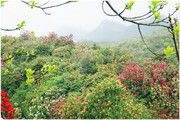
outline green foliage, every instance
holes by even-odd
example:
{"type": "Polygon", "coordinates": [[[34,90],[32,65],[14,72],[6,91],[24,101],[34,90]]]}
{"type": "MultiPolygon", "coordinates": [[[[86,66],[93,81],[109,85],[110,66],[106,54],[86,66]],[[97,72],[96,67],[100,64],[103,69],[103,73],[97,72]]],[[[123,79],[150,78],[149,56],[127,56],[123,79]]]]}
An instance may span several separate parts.
{"type": "Polygon", "coordinates": [[[44,65],[43,67],[45,71],[45,72],[49,73],[53,71],[55,67],[55,65],[51,66],[52,65],[44,65]]]}
{"type": "Polygon", "coordinates": [[[44,56],[51,55],[52,55],[52,46],[43,44],[38,44],[35,50],[36,51],[36,55],[44,56]]]}
{"type": "Polygon", "coordinates": [[[29,2],[31,2],[32,3],[28,5],[32,8],[31,9],[37,5],[38,3],[37,4],[34,0],[29,2]]]}
{"type": "Polygon", "coordinates": [[[85,73],[89,74],[89,73],[93,74],[97,72],[97,68],[95,56],[94,58],[93,54],[87,53],[83,55],[81,61],[80,59],[81,72],[87,74],[85,73]]]}
{"type": "Polygon", "coordinates": [[[173,52],[173,49],[175,48],[171,48],[169,45],[166,49],[165,51],[164,49],[164,53],[168,59],[168,56],[169,58],[171,54],[175,54],[175,52],[173,52]]]}
{"type": "Polygon", "coordinates": [[[2,0],[1,1],[1,7],[3,7],[5,2],[7,2],[2,0]]]}
{"type": "Polygon", "coordinates": [[[66,46],[56,48],[53,52],[52,55],[57,57],[66,58],[70,57],[71,51],[70,52],[70,48],[67,44],[66,46]]]}
{"type": "Polygon", "coordinates": [[[24,20],[19,24],[17,24],[18,29],[23,29],[23,28],[25,25],[25,20],[24,20]]]}
{"type": "Polygon", "coordinates": [[[30,62],[29,61],[30,65],[29,68],[33,69],[35,72],[35,74],[38,74],[46,63],[46,61],[47,57],[37,57],[37,58],[33,60],[30,62]]]}
{"type": "Polygon", "coordinates": [[[63,107],[61,112],[66,111],[61,115],[61,119],[73,119],[78,118],[85,119],[89,118],[90,119],[122,119],[135,118],[133,119],[139,118],[137,119],[146,118],[151,118],[152,113],[148,111],[144,105],[138,103],[137,99],[136,99],[130,95],[129,94],[127,90],[116,81],[112,78],[111,79],[107,79],[103,81],[94,88],[89,93],[87,92],[80,96],[72,98],[69,98],[67,102],[64,107],[63,107]]]}
{"type": "Polygon", "coordinates": [[[149,7],[150,11],[154,14],[155,20],[156,18],[159,22],[160,18],[160,12],[158,10],[161,6],[162,8],[166,5],[169,4],[165,1],[151,1],[149,7]]]}
{"type": "Polygon", "coordinates": [[[125,9],[131,10],[134,3],[134,1],[130,1],[130,2],[125,4],[125,9]]]}
{"type": "Polygon", "coordinates": [[[180,7],[180,3],[177,3],[176,6],[176,10],[179,10],[180,7]]]}
{"type": "Polygon", "coordinates": [[[113,59],[113,51],[111,49],[107,48],[104,48],[100,50],[99,53],[100,55],[101,53],[104,57],[103,56],[104,62],[104,64],[111,63],[112,63],[113,59]]]}
{"type": "MultiPolygon", "coordinates": [[[[86,119],[136,119],[159,119],[160,117],[155,114],[156,110],[154,106],[148,104],[154,96],[159,98],[155,100],[162,106],[159,107],[166,109],[167,105],[163,106],[163,102],[159,102],[167,96],[169,91],[162,91],[168,88],[168,90],[171,88],[176,89],[175,92],[172,91],[172,95],[176,104],[178,100],[178,96],[173,93],[180,92],[179,91],[178,87],[172,85],[177,85],[178,82],[175,76],[177,73],[177,69],[168,69],[172,67],[172,63],[167,62],[167,71],[153,69],[152,72],[160,72],[159,74],[164,75],[169,82],[170,86],[162,89],[160,85],[155,88],[151,89],[147,86],[147,91],[153,93],[147,98],[143,98],[148,96],[149,93],[144,93],[138,96],[131,93],[134,92],[138,92],[141,88],[136,83],[132,83],[131,79],[132,77],[126,76],[124,82],[128,84],[136,86],[138,88],[127,90],[125,84],[123,86],[118,78],[120,78],[119,74],[124,74],[126,69],[122,69],[132,64],[133,56],[134,54],[138,62],[134,62],[136,68],[147,66],[142,69],[145,74],[138,74],[137,76],[145,75],[152,66],[148,66],[138,59],[140,58],[145,57],[150,57],[145,46],[139,38],[135,38],[121,42],[118,48],[101,48],[94,44],[91,47],[85,44],[77,44],[76,46],[69,36],[58,37],[55,33],[51,34],[47,37],[43,37],[37,38],[36,43],[32,37],[28,37],[34,33],[19,37],[20,38],[6,37],[2,37],[2,52],[1,54],[3,59],[11,58],[13,64],[7,66],[7,61],[2,61],[1,80],[1,89],[8,91],[8,97],[11,98],[12,103],[18,103],[17,107],[22,113],[21,118],[18,114],[17,110],[16,118],[36,119],[40,119],[44,118],[49,119],[73,119],[81,118],[86,119]],[[161,95],[156,92],[159,88],[161,95]]],[[[162,51],[169,46],[170,40],[169,34],[160,29],[161,33],[157,32],[145,36],[148,44],[154,51],[162,51]]],[[[171,109],[168,105],[168,109],[172,111],[177,109],[178,105],[171,109]]],[[[169,54],[173,52],[171,48],[166,50],[169,54]]],[[[148,85],[152,83],[151,79],[146,79],[143,81],[149,81],[148,85]]],[[[164,101],[170,104],[172,99],[164,100],[164,101]]],[[[135,71],[129,69],[128,75],[135,71]]],[[[156,62],[153,58],[150,63],[156,62]]],[[[162,113],[162,108],[157,113],[162,113]]],[[[162,82],[161,79],[158,79],[159,83],[162,82]]],[[[165,118],[170,118],[166,116],[165,118]]]]}
{"type": "Polygon", "coordinates": [[[179,23],[173,31],[175,34],[176,36],[176,34],[179,35],[179,23]]]}
{"type": "Polygon", "coordinates": [[[32,83],[34,80],[34,78],[32,78],[32,74],[35,72],[31,69],[26,69],[26,78],[27,76],[26,84],[28,84],[28,85],[32,83]]]}

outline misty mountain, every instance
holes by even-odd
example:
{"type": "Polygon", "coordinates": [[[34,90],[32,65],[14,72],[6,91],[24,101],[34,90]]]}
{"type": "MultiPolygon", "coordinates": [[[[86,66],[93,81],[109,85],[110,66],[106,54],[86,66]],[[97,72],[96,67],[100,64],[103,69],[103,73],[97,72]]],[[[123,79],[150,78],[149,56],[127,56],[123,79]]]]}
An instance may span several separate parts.
{"type": "MultiPolygon", "coordinates": [[[[133,25],[135,24],[128,26],[124,25],[120,23],[112,21],[104,20],[105,21],[101,22],[99,26],[88,34],[86,35],[86,39],[89,41],[117,41],[137,36],[139,36],[139,34],[138,30],[137,25],[133,25]]],[[[142,26],[141,29],[143,34],[148,33],[160,28],[161,27],[156,27],[142,26]]]]}
{"type": "MultiPolygon", "coordinates": [[[[55,32],[59,35],[66,35],[73,34],[74,38],[72,38],[76,41],[91,41],[95,42],[106,41],[117,41],[130,38],[132,37],[139,36],[139,34],[138,30],[137,25],[133,24],[128,26],[121,23],[116,22],[107,20],[105,20],[101,22],[94,30],[90,31],[90,32],[79,28],[73,27],[64,27],[57,31],[55,32]]],[[[141,29],[143,34],[151,32],[160,28],[162,27],[143,26],[141,26],[141,29]]],[[[151,18],[150,21],[153,21],[151,18]]],[[[147,22],[149,21],[145,21],[143,22],[147,22]]]]}

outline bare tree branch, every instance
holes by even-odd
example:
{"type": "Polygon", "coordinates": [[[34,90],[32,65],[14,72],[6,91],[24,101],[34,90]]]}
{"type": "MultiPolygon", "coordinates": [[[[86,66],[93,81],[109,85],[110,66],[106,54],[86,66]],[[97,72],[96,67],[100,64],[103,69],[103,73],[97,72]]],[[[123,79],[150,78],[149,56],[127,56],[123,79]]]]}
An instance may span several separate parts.
{"type": "Polygon", "coordinates": [[[107,4],[115,14],[125,21],[127,21],[138,25],[151,26],[159,26],[167,28],[168,28],[170,27],[162,24],[151,24],[145,23],[137,22],[133,20],[127,19],[124,17],[120,15],[122,14],[118,14],[118,13],[112,6],[109,2],[110,1],[105,1],[107,4]]]}
{"type": "Polygon", "coordinates": [[[17,28],[11,29],[5,29],[1,28],[2,31],[10,31],[21,30],[17,28]]]}
{"type": "Polygon", "coordinates": [[[141,38],[146,46],[148,50],[156,56],[159,57],[163,55],[161,55],[156,53],[151,50],[146,43],[142,34],[140,27],[140,25],[138,25],[138,30],[140,34],[141,38]]]}
{"type": "MultiPolygon", "coordinates": [[[[55,5],[45,7],[41,7],[47,4],[48,2],[49,4],[49,1],[43,4],[44,5],[37,6],[37,5],[33,7],[35,7],[41,9],[45,14],[50,15],[50,13],[48,13],[44,10],[47,9],[48,9],[61,6],[72,2],[77,2],[75,1],[69,1],[55,5]]],[[[31,3],[21,0],[21,2],[22,2],[28,5],[31,5],[31,3]]]]}

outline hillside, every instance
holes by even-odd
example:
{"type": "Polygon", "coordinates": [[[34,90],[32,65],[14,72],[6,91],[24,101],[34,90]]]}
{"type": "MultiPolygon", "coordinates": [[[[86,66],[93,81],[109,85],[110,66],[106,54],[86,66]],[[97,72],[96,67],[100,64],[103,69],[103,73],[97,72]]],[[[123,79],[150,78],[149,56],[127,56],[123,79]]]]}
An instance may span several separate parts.
{"type": "MultiPolygon", "coordinates": [[[[162,54],[164,50],[168,46],[174,47],[173,45],[173,41],[171,40],[171,36],[169,32],[165,29],[159,29],[144,35],[144,38],[148,46],[151,50],[156,53],[160,53],[162,54]]],[[[133,54],[135,58],[136,57],[140,58],[143,57],[152,57],[153,55],[147,48],[144,43],[140,37],[140,36],[136,37],[135,37],[121,41],[120,41],[118,45],[117,45],[120,49],[125,50],[133,54]]]]}

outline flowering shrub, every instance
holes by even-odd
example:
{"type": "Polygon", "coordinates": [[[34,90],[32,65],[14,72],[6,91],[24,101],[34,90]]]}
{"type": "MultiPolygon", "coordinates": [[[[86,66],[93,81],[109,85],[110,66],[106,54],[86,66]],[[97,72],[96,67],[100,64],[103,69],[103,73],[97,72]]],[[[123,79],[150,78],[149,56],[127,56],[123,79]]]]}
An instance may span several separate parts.
{"type": "Polygon", "coordinates": [[[29,40],[31,37],[31,32],[27,30],[25,30],[21,32],[20,37],[21,40],[29,40]]]}
{"type": "Polygon", "coordinates": [[[9,100],[6,96],[7,94],[5,91],[1,90],[1,117],[5,119],[11,119],[15,118],[15,114],[14,116],[15,111],[11,104],[10,98],[9,100]]]}
{"type": "Polygon", "coordinates": [[[115,79],[106,79],[106,80],[97,85],[96,87],[89,92],[88,91],[84,92],[81,96],[77,96],[73,98],[67,99],[67,101],[64,106],[60,109],[60,116],[58,116],[62,119],[78,119],[76,118],[83,119],[130,119],[153,118],[151,113],[152,112],[147,110],[145,106],[137,102],[137,100],[133,96],[128,93],[125,87],[121,86],[119,82],[114,80],[115,79]]]}
{"type": "Polygon", "coordinates": [[[144,64],[140,65],[137,63],[133,63],[133,61],[129,62],[127,66],[126,64],[123,70],[123,71],[119,76],[119,78],[122,84],[126,86],[126,88],[130,91],[133,96],[135,96],[140,99],[145,99],[146,103],[147,106],[151,109],[152,109],[156,110],[156,114],[153,114],[160,117],[161,118],[179,118],[179,113],[178,115],[179,109],[179,94],[178,96],[179,90],[179,85],[178,78],[179,74],[178,73],[178,69],[172,65],[167,66],[166,62],[157,62],[159,61],[152,62],[145,60],[144,64]]]}
{"type": "Polygon", "coordinates": [[[55,113],[52,112],[57,109],[56,106],[60,104],[58,103],[62,103],[60,102],[65,99],[65,95],[61,95],[60,92],[62,90],[58,89],[55,85],[54,87],[50,87],[52,88],[48,90],[47,91],[43,96],[38,96],[32,99],[30,104],[29,107],[28,111],[29,113],[27,118],[32,119],[39,119],[45,118],[47,119],[52,117],[50,116],[54,116],[55,113]]]}

